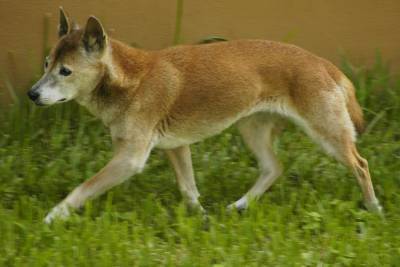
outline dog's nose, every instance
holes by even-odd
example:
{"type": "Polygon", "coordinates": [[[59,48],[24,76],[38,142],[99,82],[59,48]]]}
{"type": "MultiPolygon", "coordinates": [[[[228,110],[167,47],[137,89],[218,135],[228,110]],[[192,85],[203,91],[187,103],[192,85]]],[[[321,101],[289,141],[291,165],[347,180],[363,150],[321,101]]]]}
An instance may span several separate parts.
{"type": "Polygon", "coordinates": [[[31,90],[29,90],[27,94],[32,101],[35,101],[40,95],[38,92],[31,90]]]}

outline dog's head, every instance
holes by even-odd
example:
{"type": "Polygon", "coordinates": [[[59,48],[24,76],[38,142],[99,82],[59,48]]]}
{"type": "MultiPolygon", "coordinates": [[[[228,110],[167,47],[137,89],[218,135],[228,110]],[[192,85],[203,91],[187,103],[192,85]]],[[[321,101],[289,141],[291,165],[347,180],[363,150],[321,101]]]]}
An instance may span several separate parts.
{"type": "Polygon", "coordinates": [[[89,93],[94,90],[102,76],[104,71],[102,59],[106,51],[108,39],[102,26],[98,19],[94,17],[89,18],[84,29],[80,29],[70,21],[62,8],[60,8],[59,39],[57,43],[45,60],[44,73],[40,80],[29,90],[28,97],[38,105],[51,105],[56,103],[65,102],[75,98],[89,93]]]}

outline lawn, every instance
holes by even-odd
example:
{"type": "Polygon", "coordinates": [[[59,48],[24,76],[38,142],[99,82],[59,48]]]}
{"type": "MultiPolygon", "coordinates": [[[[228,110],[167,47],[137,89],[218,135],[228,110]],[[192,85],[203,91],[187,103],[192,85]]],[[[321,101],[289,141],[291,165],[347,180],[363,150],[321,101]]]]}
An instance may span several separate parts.
{"type": "Polygon", "coordinates": [[[144,172],[89,203],[65,222],[57,222],[49,226],[42,222],[45,214],[71,190],[102,167],[111,158],[111,146],[109,134],[103,126],[74,102],[49,108],[39,108],[23,99],[11,107],[2,107],[0,114],[0,266],[269,266],[400,266],[400,78],[390,73],[387,67],[378,60],[371,69],[355,68],[344,62],[341,67],[356,84],[358,99],[363,107],[367,123],[367,131],[360,138],[358,144],[361,154],[369,160],[370,169],[377,195],[385,211],[384,219],[367,212],[361,202],[361,193],[355,178],[342,166],[326,155],[290,122],[282,122],[285,126],[281,137],[274,145],[285,168],[284,174],[259,202],[251,205],[250,209],[242,213],[228,213],[225,207],[246,192],[257,177],[257,164],[242,142],[235,128],[228,129],[223,134],[192,146],[194,167],[202,203],[208,212],[208,219],[187,212],[182,202],[173,173],[162,151],[154,150],[144,172]]]}

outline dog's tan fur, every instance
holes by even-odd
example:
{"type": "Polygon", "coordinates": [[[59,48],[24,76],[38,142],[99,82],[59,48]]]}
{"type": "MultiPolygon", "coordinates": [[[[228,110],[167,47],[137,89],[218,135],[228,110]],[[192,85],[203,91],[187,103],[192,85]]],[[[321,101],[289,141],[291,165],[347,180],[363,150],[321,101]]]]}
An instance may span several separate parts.
{"type": "MultiPolygon", "coordinates": [[[[358,154],[355,144],[355,129],[361,133],[363,126],[362,112],[356,100],[353,84],[333,64],[296,46],[263,40],[242,40],[199,45],[182,45],[158,51],[146,51],[133,48],[106,36],[100,23],[91,16],[85,29],[72,29],[66,15],[61,11],[60,40],[50,55],[50,63],[45,75],[62,65],[71,66],[73,70],[90,69],[85,79],[92,81],[91,86],[85,84],[83,88],[79,79],[73,82],[80,90],[72,97],[86,107],[109,127],[115,148],[115,156],[99,173],[78,187],[47,216],[46,221],[50,222],[55,217],[68,216],[68,209],[82,206],[85,200],[101,193],[136,173],[141,171],[152,148],[157,147],[165,150],[175,170],[180,190],[190,205],[201,208],[194,179],[189,145],[220,132],[236,122],[246,143],[258,160],[261,175],[251,190],[230,207],[245,208],[250,199],[258,199],[281,173],[282,169],[271,148],[274,128],[282,117],[290,118],[302,127],[315,140],[337,159],[352,170],[360,183],[367,208],[380,212],[380,207],[374,193],[366,161],[358,154]]],[[[73,74],[67,78],[73,81],[73,74]]]]}

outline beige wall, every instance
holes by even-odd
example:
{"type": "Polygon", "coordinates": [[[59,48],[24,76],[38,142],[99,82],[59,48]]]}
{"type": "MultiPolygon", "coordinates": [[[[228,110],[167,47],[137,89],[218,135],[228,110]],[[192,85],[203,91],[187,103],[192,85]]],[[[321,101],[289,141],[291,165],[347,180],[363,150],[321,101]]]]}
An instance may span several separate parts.
{"type": "MultiPolygon", "coordinates": [[[[392,0],[251,0],[245,1],[223,0],[184,0],[182,35],[183,41],[189,43],[194,42],[208,35],[220,35],[230,39],[247,38],[259,38],[286,41],[297,44],[313,52],[337,63],[340,53],[346,55],[356,64],[371,64],[374,60],[377,49],[381,51],[384,59],[389,61],[396,71],[400,69],[400,36],[399,32],[400,20],[400,0],[392,0]]],[[[62,5],[78,23],[84,24],[87,17],[92,14],[100,18],[111,35],[129,43],[137,43],[146,48],[156,49],[168,46],[172,43],[174,31],[176,0],[110,0],[84,1],[71,0],[65,1],[45,0],[0,0],[0,100],[7,101],[9,95],[4,85],[5,75],[19,90],[26,90],[32,79],[40,74],[44,43],[44,19],[46,13],[50,20],[50,45],[56,41],[56,30],[58,18],[58,6],[62,5]]]]}

